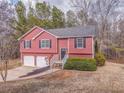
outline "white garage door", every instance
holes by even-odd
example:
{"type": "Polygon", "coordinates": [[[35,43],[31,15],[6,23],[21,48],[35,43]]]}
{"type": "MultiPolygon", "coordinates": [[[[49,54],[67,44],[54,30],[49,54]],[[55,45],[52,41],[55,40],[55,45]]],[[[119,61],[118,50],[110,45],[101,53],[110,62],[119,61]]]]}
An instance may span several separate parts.
{"type": "Polygon", "coordinates": [[[24,66],[33,66],[34,68],[35,64],[34,56],[24,56],[24,66]]]}
{"type": "Polygon", "coordinates": [[[39,67],[44,67],[48,66],[47,61],[46,63],[45,57],[41,56],[37,56],[36,59],[36,66],[39,67]]]}

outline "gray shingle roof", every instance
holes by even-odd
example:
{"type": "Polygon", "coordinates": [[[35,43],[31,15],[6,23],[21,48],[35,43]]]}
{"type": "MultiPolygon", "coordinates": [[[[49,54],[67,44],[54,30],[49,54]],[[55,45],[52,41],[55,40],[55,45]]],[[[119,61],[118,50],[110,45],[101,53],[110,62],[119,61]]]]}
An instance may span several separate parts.
{"type": "Polygon", "coordinates": [[[50,29],[46,30],[50,33],[51,33],[56,36],[60,38],[69,37],[83,37],[92,36],[90,35],[95,36],[96,32],[96,30],[95,26],[78,26],[76,27],[66,28],[52,29],[50,29]]]}

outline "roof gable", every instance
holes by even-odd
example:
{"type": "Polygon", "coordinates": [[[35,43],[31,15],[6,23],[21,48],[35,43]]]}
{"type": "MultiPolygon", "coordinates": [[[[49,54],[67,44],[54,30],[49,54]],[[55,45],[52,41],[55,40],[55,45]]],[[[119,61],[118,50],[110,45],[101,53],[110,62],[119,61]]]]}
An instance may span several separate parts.
{"type": "Polygon", "coordinates": [[[44,32],[45,32],[55,37],[56,39],[57,37],[51,33],[49,33],[49,32],[45,30],[41,32],[37,34],[37,35],[32,38],[32,40],[36,39],[37,38],[44,32]]]}
{"type": "Polygon", "coordinates": [[[56,36],[51,33],[50,33],[42,28],[37,26],[34,26],[33,28],[28,31],[23,35],[19,38],[17,39],[20,40],[25,37],[29,34],[35,29],[40,29],[42,31],[40,32],[31,39],[35,39],[36,38],[44,32],[44,31],[54,36],[55,38],[56,36]]]}
{"type": "Polygon", "coordinates": [[[39,28],[41,27],[35,26],[32,28],[23,35],[17,39],[20,40],[29,34],[35,29],[37,28],[42,30],[44,29],[39,28]]]}

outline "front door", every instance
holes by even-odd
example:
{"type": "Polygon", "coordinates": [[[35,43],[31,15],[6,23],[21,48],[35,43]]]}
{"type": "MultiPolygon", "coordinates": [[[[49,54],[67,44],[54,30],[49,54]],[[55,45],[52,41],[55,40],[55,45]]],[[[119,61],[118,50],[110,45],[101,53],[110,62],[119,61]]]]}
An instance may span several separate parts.
{"type": "Polygon", "coordinates": [[[61,61],[63,59],[67,52],[67,48],[61,48],[61,61]]]}

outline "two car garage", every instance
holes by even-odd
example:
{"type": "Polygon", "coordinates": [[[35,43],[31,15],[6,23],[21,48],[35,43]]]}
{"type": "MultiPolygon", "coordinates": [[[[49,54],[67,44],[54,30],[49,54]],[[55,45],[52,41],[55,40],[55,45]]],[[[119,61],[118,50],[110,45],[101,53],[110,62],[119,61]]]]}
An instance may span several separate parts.
{"type": "Polygon", "coordinates": [[[38,67],[42,67],[40,68],[47,67],[48,66],[48,62],[46,61],[46,57],[42,56],[35,56],[37,57],[33,56],[23,56],[23,60],[24,66],[38,67]]]}

